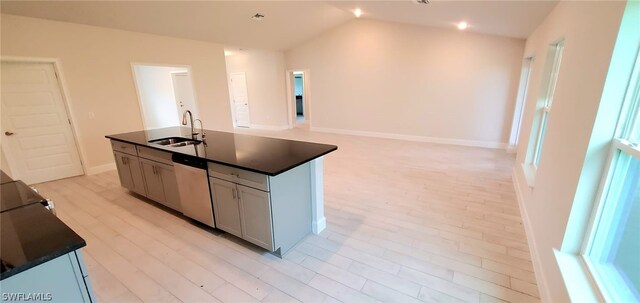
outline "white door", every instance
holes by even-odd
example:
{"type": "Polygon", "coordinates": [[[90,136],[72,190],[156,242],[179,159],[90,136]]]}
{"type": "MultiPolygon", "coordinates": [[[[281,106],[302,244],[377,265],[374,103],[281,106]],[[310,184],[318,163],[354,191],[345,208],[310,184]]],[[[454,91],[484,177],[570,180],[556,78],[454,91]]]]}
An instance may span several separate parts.
{"type": "Polygon", "coordinates": [[[194,117],[199,117],[195,100],[195,96],[191,79],[189,73],[185,72],[178,73],[172,73],[172,78],[175,97],[178,110],[179,121],[182,121],[182,116],[185,110],[190,110],[194,117]]]}
{"type": "Polygon", "coordinates": [[[82,166],[55,72],[52,63],[13,63],[1,62],[1,128],[2,148],[5,154],[14,178],[22,180],[28,184],[44,182],[83,174],[82,166]]]}
{"type": "Polygon", "coordinates": [[[250,127],[250,116],[249,112],[247,87],[246,82],[246,77],[245,73],[232,73],[230,77],[231,94],[235,124],[238,127],[250,127]]]}

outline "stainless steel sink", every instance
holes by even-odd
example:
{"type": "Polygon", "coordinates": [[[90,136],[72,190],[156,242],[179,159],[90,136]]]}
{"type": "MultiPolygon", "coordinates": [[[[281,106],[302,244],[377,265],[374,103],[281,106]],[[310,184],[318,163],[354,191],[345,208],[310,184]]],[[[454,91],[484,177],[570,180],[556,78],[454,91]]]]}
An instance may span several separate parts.
{"type": "Polygon", "coordinates": [[[177,147],[192,145],[196,145],[202,143],[201,141],[194,140],[192,141],[187,141],[171,144],[168,146],[177,147]]]}
{"type": "Polygon", "coordinates": [[[149,141],[149,143],[161,145],[165,146],[178,147],[190,145],[195,145],[203,142],[200,141],[182,137],[167,137],[169,138],[164,138],[152,140],[149,141]]]}

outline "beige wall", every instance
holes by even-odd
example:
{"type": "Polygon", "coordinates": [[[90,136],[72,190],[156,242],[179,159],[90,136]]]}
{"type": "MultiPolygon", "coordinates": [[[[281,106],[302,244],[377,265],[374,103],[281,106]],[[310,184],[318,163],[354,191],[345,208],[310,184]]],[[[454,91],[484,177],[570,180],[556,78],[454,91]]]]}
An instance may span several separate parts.
{"type": "Polygon", "coordinates": [[[592,131],[624,6],[624,1],[600,2],[585,2],[561,1],[527,41],[525,55],[535,55],[530,85],[526,102],[514,176],[525,227],[528,237],[542,299],[549,302],[568,302],[569,299],[552,250],[561,246],[581,171],[585,162],[585,156],[592,131]],[[542,75],[549,44],[564,37],[565,45],[546,135],[533,189],[529,188],[520,164],[524,162],[528,145],[532,137],[531,127],[541,89],[542,75]]]}
{"type": "Polygon", "coordinates": [[[515,39],[450,30],[424,27],[362,19],[358,19],[336,28],[286,52],[285,56],[287,69],[309,69],[311,127],[437,138],[464,143],[484,145],[503,145],[508,141],[519,77],[523,56],[524,40],[515,39]]]}
{"type": "Polygon", "coordinates": [[[226,57],[227,73],[246,72],[247,90],[249,102],[250,116],[252,127],[281,128],[287,127],[288,123],[287,114],[287,107],[284,56],[283,52],[263,50],[245,50],[241,51],[235,51],[230,55],[226,57]]]}
{"type": "Polygon", "coordinates": [[[209,129],[230,130],[232,126],[227,86],[223,46],[216,44],[74,24],[2,14],[1,18],[2,56],[59,58],[66,85],[71,113],[85,167],[96,170],[113,162],[109,143],[104,135],[139,130],[143,128],[131,67],[132,62],[174,65],[190,65],[201,116],[209,129]]]}

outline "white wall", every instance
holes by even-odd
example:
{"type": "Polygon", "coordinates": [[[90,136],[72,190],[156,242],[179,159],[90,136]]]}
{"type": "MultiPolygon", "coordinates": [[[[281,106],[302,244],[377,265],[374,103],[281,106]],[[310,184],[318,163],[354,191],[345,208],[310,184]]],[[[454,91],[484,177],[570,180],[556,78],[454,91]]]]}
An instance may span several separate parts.
{"type": "Polygon", "coordinates": [[[465,32],[362,19],[356,19],[285,52],[287,69],[308,69],[311,127],[437,138],[464,144],[495,146],[503,146],[508,140],[523,55],[524,40],[477,34],[465,32]]]}
{"type": "Polygon", "coordinates": [[[246,72],[246,78],[251,122],[252,127],[283,128],[288,125],[287,112],[286,87],[286,77],[284,65],[284,56],[283,52],[263,50],[245,50],[241,51],[235,51],[230,55],[226,56],[227,73],[246,72]]]}
{"type": "Polygon", "coordinates": [[[63,77],[68,93],[71,114],[85,166],[97,170],[114,162],[110,145],[105,135],[139,130],[143,128],[131,67],[131,62],[167,65],[190,65],[201,117],[208,129],[232,130],[223,45],[89,26],[2,14],[1,18],[2,56],[41,57],[60,59],[63,77]]]}
{"type": "MultiPolygon", "coordinates": [[[[585,156],[593,128],[625,2],[621,1],[599,2],[583,1],[561,1],[545,20],[527,40],[525,56],[535,55],[518,148],[514,177],[516,188],[542,299],[547,302],[568,302],[569,299],[552,250],[561,246],[582,168],[585,163],[585,156]],[[543,148],[533,189],[529,188],[520,164],[524,162],[528,145],[532,137],[531,127],[538,99],[541,95],[542,72],[546,59],[548,45],[562,37],[566,40],[543,148]]],[[[615,127],[615,120],[610,120],[611,127],[615,127]]],[[[593,178],[600,177],[594,173],[593,178]]]]}
{"type": "Polygon", "coordinates": [[[145,129],[151,129],[175,126],[180,126],[180,121],[176,101],[172,78],[172,73],[177,72],[187,72],[186,68],[158,66],[140,65],[134,65],[136,82],[145,129]]]}

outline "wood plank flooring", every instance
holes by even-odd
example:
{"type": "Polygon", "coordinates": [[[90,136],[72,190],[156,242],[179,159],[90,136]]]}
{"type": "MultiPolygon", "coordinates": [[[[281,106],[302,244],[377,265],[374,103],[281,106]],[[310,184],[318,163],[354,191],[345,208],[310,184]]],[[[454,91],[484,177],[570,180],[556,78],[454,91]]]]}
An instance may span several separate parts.
{"type": "Polygon", "coordinates": [[[336,144],[340,149],[325,158],[325,209],[328,226],[320,235],[310,235],[282,260],[226,234],[204,228],[150,201],[131,194],[121,188],[115,171],[89,176],[84,176],[35,185],[43,195],[55,201],[59,217],[87,241],[84,255],[95,292],[101,302],[440,302],[540,302],[529,252],[510,176],[514,158],[505,151],[318,133],[297,129],[280,132],[242,131],[262,135],[336,144]]]}

